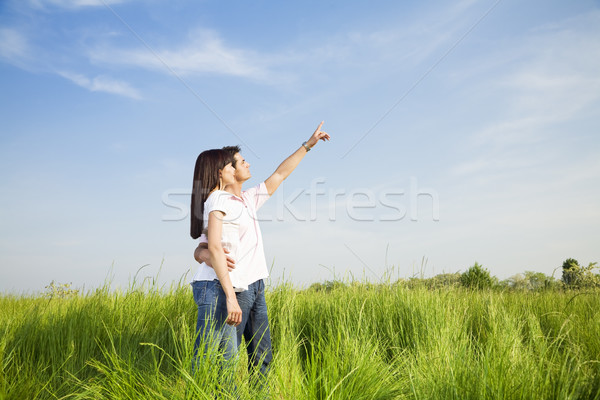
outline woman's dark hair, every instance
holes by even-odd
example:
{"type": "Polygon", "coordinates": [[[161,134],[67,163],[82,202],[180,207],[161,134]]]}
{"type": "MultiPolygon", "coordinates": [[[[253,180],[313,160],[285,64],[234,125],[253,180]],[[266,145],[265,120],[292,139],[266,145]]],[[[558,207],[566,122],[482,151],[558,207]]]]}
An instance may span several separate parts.
{"type": "Polygon", "coordinates": [[[197,239],[202,233],[204,222],[203,218],[204,214],[204,204],[212,190],[218,187],[220,181],[219,176],[219,170],[223,169],[226,165],[233,162],[233,158],[230,152],[220,149],[214,149],[202,152],[197,158],[194,171],[193,184],[191,199],[191,237],[197,239]]]}

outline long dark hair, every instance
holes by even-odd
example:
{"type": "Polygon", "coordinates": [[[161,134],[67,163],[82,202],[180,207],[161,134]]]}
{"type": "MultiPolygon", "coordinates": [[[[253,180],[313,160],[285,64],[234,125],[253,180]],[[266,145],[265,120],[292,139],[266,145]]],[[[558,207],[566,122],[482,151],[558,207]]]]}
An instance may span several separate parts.
{"type": "Polygon", "coordinates": [[[194,171],[193,184],[191,199],[191,228],[190,233],[192,238],[197,239],[202,233],[204,222],[203,218],[204,214],[204,204],[212,190],[218,186],[220,181],[219,176],[219,170],[223,169],[227,164],[232,163],[233,158],[230,152],[220,149],[214,149],[202,152],[197,158],[194,171]]]}

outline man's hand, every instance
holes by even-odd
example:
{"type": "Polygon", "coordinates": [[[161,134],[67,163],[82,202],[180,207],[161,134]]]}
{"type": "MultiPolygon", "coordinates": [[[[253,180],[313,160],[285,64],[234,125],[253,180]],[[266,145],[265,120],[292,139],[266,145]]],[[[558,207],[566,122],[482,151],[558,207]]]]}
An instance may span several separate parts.
{"type": "MultiPolygon", "coordinates": [[[[196,249],[194,253],[194,257],[198,263],[205,263],[212,268],[212,264],[210,260],[210,253],[207,247],[207,243],[200,243],[196,249]]],[[[232,258],[228,256],[229,250],[225,248],[222,248],[226,256],[227,266],[228,272],[235,270],[235,262],[232,258]]]]}
{"type": "Polygon", "coordinates": [[[313,134],[307,142],[307,145],[312,148],[313,147],[317,144],[319,140],[327,141],[330,140],[330,135],[323,131],[321,131],[321,127],[323,126],[324,122],[325,121],[322,121],[317,128],[313,134]]]}

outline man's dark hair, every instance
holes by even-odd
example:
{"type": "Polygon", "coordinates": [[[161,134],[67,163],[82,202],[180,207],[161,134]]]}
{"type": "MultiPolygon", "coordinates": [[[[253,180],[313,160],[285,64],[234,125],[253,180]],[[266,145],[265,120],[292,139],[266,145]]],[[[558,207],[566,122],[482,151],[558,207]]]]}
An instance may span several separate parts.
{"type": "Polygon", "coordinates": [[[241,150],[240,146],[236,145],[234,146],[226,146],[221,149],[228,152],[229,152],[233,160],[232,165],[235,169],[237,160],[234,159],[235,154],[241,152],[241,150]]]}

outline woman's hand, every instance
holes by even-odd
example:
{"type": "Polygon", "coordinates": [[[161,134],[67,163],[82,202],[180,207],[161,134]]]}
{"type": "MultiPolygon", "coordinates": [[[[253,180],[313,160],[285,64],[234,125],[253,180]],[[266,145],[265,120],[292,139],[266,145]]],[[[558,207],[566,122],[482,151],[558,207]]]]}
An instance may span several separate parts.
{"type": "Polygon", "coordinates": [[[226,323],[230,325],[237,326],[241,323],[242,319],[242,312],[237,301],[235,294],[233,296],[227,297],[226,302],[228,314],[227,318],[226,323]]]}

